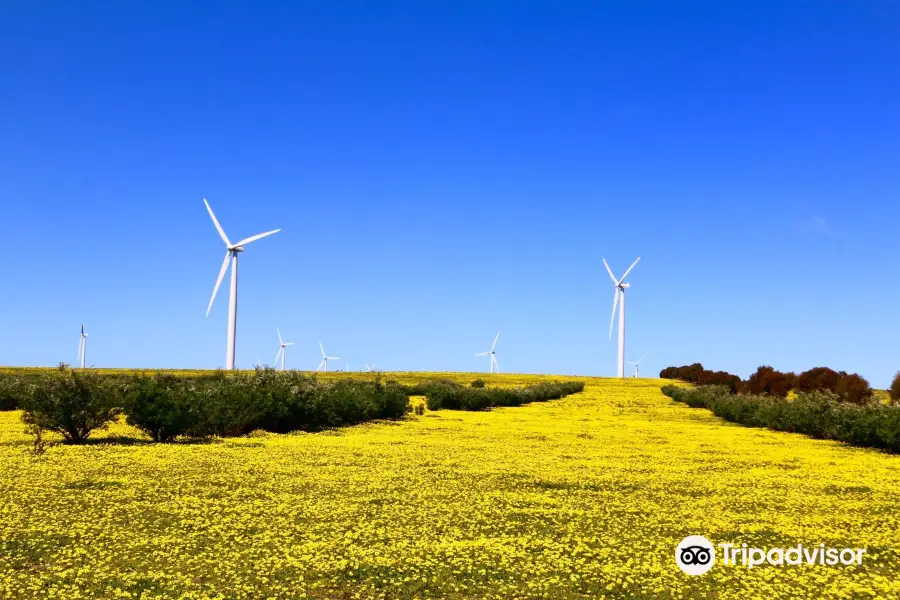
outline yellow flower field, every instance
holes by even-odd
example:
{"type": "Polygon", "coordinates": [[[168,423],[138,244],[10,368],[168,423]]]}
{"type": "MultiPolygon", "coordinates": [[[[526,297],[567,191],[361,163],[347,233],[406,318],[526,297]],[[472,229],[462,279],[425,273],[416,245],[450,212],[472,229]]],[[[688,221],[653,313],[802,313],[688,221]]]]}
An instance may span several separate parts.
{"type": "MultiPolygon", "coordinates": [[[[900,456],[724,423],[707,412],[674,403],[659,392],[660,381],[587,379],[586,392],[555,401],[478,413],[443,411],[316,434],[260,435],[202,443],[153,444],[122,423],[94,435],[94,442],[80,447],[57,445],[34,457],[18,412],[0,412],[0,598],[500,598],[865,598],[900,598],[900,456]],[[868,548],[863,566],[714,567],[706,576],[683,575],[674,562],[675,545],[690,534],[757,547],[825,546],[868,548]]],[[[533,382],[539,377],[500,375],[491,380],[508,384],[533,382]]]]}

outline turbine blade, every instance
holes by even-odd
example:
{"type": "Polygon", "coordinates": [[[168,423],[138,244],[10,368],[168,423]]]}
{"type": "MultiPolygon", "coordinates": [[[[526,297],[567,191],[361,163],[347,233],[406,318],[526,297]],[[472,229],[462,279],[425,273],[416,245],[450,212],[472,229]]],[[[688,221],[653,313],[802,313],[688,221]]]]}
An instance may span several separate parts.
{"type": "Polygon", "coordinates": [[[330,357],[329,355],[328,360],[340,360],[340,358],[338,357],[330,357]]]}
{"type": "Polygon", "coordinates": [[[616,279],[607,263],[604,258],[602,260],[604,265],[612,281],[613,281],[614,285],[618,285],[619,281],[616,279]]]}
{"type": "Polygon", "coordinates": [[[619,288],[617,286],[614,290],[614,302],[612,310],[609,333],[609,339],[611,340],[612,333],[614,324],[615,316],[618,303],[619,292],[619,288]]]}
{"type": "Polygon", "coordinates": [[[620,280],[620,282],[624,281],[628,275],[636,265],[640,261],[641,257],[638,257],[627,270],[620,280]]]}
{"type": "Polygon", "coordinates": [[[280,348],[273,362],[273,365],[277,365],[278,358],[279,358],[282,352],[283,348],[280,348]]]}
{"type": "Polygon", "coordinates": [[[485,352],[481,353],[475,354],[475,356],[484,356],[490,354],[490,352],[485,352]]]}
{"type": "Polygon", "coordinates": [[[500,335],[500,333],[498,332],[492,345],[492,346],[491,350],[493,351],[496,345],[500,335]]]}
{"type": "Polygon", "coordinates": [[[321,371],[322,368],[325,363],[325,362],[324,358],[317,368],[317,371],[321,371]]]}
{"type": "Polygon", "coordinates": [[[206,315],[208,317],[210,311],[217,293],[228,267],[228,265],[231,253],[230,251],[226,251],[226,255],[220,271],[209,303],[206,315]]]}
{"type": "Polygon", "coordinates": [[[276,229],[244,239],[236,243],[233,247],[238,247],[243,246],[252,242],[276,233],[281,231],[281,229],[276,229]]]}
{"type": "Polygon", "coordinates": [[[291,342],[286,342],[288,343],[283,343],[284,346],[288,346],[293,345],[295,344],[291,342]]]}
{"type": "Polygon", "coordinates": [[[496,371],[499,372],[499,364],[497,360],[496,359],[495,355],[492,355],[492,360],[496,371]]]}
{"type": "Polygon", "coordinates": [[[644,360],[648,355],[650,353],[646,353],[634,364],[637,364],[644,360]]]}
{"type": "Polygon", "coordinates": [[[278,336],[279,341],[283,346],[283,340],[280,334],[280,329],[276,327],[276,331],[278,336]]]}
{"type": "Polygon", "coordinates": [[[224,231],[216,218],[207,200],[204,198],[203,200],[209,213],[220,236],[227,246],[232,246],[226,235],[224,231]]]}

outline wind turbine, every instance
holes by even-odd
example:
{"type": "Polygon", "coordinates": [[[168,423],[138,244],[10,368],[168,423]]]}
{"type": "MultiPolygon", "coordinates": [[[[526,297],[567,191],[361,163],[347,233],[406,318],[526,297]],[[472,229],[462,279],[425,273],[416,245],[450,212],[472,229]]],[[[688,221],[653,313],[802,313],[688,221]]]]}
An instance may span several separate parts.
{"type": "Polygon", "coordinates": [[[327,372],[327,364],[328,360],[339,360],[339,357],[331,357],[326,355],[324,348],[320,340],[320,349],[323,357],[321,362],[317,370],[318,371],[323,370],[321,371],[327,372]]]}
{"type": "Polygon", "coordinates": [[[244,246],[261,238],[277,233],[280,229],[273,230],[244,239],[234,244],[230,242],[215,216],[207,200],[203,198],[204,203],[220,236],[226,245],[226,254],[208,306],[206,316],[208,317],[212,305],[230,262],[231,262],[231,269],[228,333],[226,352],[226,369],[232,371],[235,367],[236,326],[237,298],[238,254],[244,251],[244,246]]]}
{"type": "Polygon", "coordinates": [[[368,372],[372,372],[375,371],[375,367],[377,364],[377,360],[375,364],[374,362],[373,365],[364,364],[365,367],[368,372]]]}
{"type": "Polygon", "coordinates": [[[639,366],[638,368],[639,363],[643,361],[649,353],[645,353],[637,362],[628,361],[628,363],[634,365],[635,370],[634,372],[634,376],[636,379],[639,375],[639,366]]]}
{"type": "Polygon", "coordinates": [[[79,349],[78,354],[81,368],[84,369],[85,367],[86,353],[86,339],[88,335],[85,332],[85,328],[83,323],[81,329],[79,349]]]}
{"type": "Polygon", "coordinates": [[[280,344],[280,349],[276,355],[274,363],[277,365],[278,358],[281,357],[281,371],[285,371],[285,365],[286,347],[295,344],[291,342],[284,342],[280,334],[280,331],[277,327],[276,332],[277,332],[280,344]]]}
{"type": "Polygon", "coordinates": [[[490,351],[476,354],[475,356],[490,356],[490,373],[494,373],[495,367],[498,373],[499,371],[499,366],[496,359],[496,355],[495,348],[500,335],[499,331],[493,343],[490,351]]]}
{"type": "Polygon", "coordinates": [[[616,279],[604,258],[603,262],[608,273],[614,284],[614,301],[610,325],[609,338],[611,338],[617,306],[619,306],[618,352],[617,377],[624,378],[625,350],[625,290],[630,287],[630,284],[624,282],[631,271],[640,260],[639,256],[620,279],[616,279]]]}

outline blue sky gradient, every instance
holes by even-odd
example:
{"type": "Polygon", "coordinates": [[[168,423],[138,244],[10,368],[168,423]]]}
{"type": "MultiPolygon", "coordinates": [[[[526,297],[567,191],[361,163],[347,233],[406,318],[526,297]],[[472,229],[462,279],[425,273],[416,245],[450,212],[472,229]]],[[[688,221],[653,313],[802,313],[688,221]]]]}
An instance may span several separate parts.
{"type": "Polygon", "coordinates": [[[628,295],[628,358],[649,352],[641,373],[695,361],[746,376],[762,363],[793,371],[821,365],[860,373],[882,388],[899,368],[900,212],[900,4],[886,0],[859,2],[782,0],[726,3],[390,2],[373,3],[284,2],[114,3],[13,2],[0,5],[0,231],[4,244],[0,364],[43,365],[75,361],[80,323],[88,325],[88,363],[108,367],[214,368],[224,364],[228,290],[224,285],[208,319],[203,315],[225,250],[201,202],[206,196],[232,240],[281,226],[283,232],[249,246],[241,261],[237,360],[240,367],[275,359],[278,327],[290,342],[287,366],[311,370],[319,363],[318,341],[357,370],[366,362],[391,370],[478,370],[497,330],[499,363],[503,371],[615,375],[616,343],[607,339],[613,290],[600,257],[620,273],[640,254],[628,295]]]}

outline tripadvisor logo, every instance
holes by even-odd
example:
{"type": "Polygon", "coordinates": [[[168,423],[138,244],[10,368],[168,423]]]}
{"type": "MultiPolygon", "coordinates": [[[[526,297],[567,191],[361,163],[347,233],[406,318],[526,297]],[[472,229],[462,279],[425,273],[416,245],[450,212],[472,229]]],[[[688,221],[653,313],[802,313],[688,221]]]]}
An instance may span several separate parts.
{"type": "Polygon", "coordinates": [[[690,575],[702,575],[709,571],[715,563],[715,550],[712,543],[705,537],[698,535],[693,535],[687,537],[678,544],[675,555],[676,562],[681,570],[690,575]]]}
{"type": "MultiPolygon", "coordinates": [[[[824,544],[805,548],[802,544],[787,549],[779,548],[764,549],[758,548],[749,548],[745,542],[739,546],[733,543],[721,543],[716,546],[722,549],[722,563],[727,566],[742,566],[752,568],[766,564],[775,566],[788,565],[814,564],[834,566],[838,564],[849,565],[861,565],[866,549],[856,548],[826,548],[824,544]]],[[[702,575],[709,571],[716,562],[716,549],[707,538],[697,535],[687,537],[678,544],[675,554],[676,562],[682,571],[690,575],[702,575]]]]}

